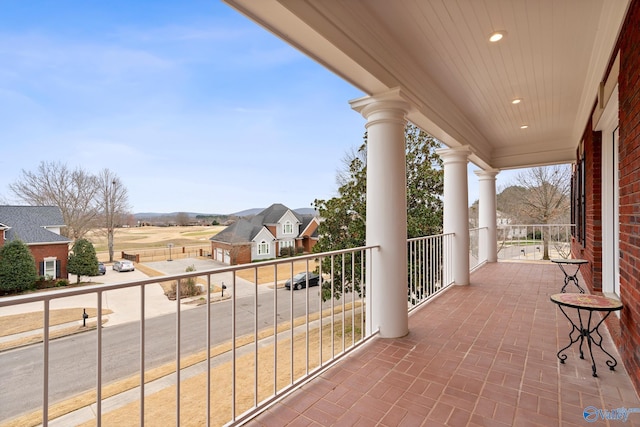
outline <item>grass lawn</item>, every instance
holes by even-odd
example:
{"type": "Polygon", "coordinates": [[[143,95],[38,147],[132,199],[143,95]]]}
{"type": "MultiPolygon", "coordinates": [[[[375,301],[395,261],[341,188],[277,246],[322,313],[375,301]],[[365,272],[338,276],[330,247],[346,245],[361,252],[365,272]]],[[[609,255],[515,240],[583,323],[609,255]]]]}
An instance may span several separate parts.
{"type": "MultiPolygon", "coordinates": [[[[209,239],[226,227],[222,226],[187,226],[165,227],[146,226],[140,227],[119,228],[115,230],[114,239],[114,251],[119,252],[125,250],[137,249],[166,248],[169,243],[173,244],[177,247],[182,246],[210,244],[209,239]]],[[[97,229],[89,232],[85,237],[92,242],[97,252],[106,252],[108,249],[106,232],[102,229],[97,229]]]]}
{"type": "MultiPolygon", "coordinates": [[[[4,316],[0,317],[0,337],[32,331],[38,330],[43,328],[43,312],[30,312],[28,313],[4,316]]],[[[71,322],[77,321],[82,319],[83,308],[68,308],[66,309],[58,309],[50,311],[50,326],[56,326],[71,322]]],[[[44,337],[43,332],[38,332],[27,336],[0,343],[0,351],[2,351],[23,346],[42,342],[44,337]]],[[[96,321],[87,321],[85,326],[80,325],[70,326],[66,328],[50,331],[49,337],[52,339],[84,332],[95,329],[96,325],[96,321]]],[[[91,319],[97,315],[97,310],[93,308],[87,308],[87,313],[91,319]]],[[[101,314],[106,315],[113,313],[108,309],[103,309],[101,314]]],[[[103,324],[108,320],[103,319],[103,324]]]]}
{"type": "MultiPolygon", "coordinates": [[[[291,263],[278,264],[277,267],[271,266],[261,267],[257,268],[257,280],[259,285],[269,284],[273,284],[276,278],[277,273],[277,283],[283,283],[294,275],[307,270],[307,260],[293,261],[293,268],[291,263]]],[[[248,268],[237,271],[237,276],[254,284],[255,284],[256,276],[256,268],[248,268]]],[[[309,271],[313,271],[318,267],[318,262],[310,260],[308,263],[308,267],[309,271]]]]}
{"type": "MultiPolygon", "coordinates": [[[[43,312],[30,312],[0,317],[0,337],[31,331],[42,328],[43,326],[43,312]]],[[[50,326],[54,326],[75,321],[82,320],[83,308],[68,308],[62,309],[50,310],[50,326]]],[[[97,313],[97,309],[93,308],[87,308],[86,311],[90,318],[96,317],[97,313]]],[[[104,315],[113,313],[112,311],[104,308],[101,313],[104,315]]]]}

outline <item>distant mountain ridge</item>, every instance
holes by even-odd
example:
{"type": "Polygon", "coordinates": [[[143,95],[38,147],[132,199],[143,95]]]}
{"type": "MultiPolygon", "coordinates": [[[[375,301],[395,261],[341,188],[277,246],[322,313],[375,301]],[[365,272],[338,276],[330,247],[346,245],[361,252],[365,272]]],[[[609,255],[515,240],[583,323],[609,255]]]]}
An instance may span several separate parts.
{"type": "MultiPolygon", "coordinates": [[[[167,213],[151,212],[144,212],[136,213],[133,215],[136,220],[148,219],[152,219],[164,217],[172,217],[185,212],[189,217],[194,218],[198,216],[229,216],[242,217],[255,215],[264,210],[266,208],[253,208],[228,214],[188,212],[179,211],[167,213]]],[[[294,210],[295,212],[302,215],[314,215],[318,213],[314,208],[299,208],[294,210]]]]}

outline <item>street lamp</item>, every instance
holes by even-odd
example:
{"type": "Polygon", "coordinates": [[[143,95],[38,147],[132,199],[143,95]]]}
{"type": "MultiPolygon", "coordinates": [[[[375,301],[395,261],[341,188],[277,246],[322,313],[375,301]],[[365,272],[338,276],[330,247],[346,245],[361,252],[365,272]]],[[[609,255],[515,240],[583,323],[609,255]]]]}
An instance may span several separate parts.
{"type": "Polygon", "coordinates": [[[169,259],[166,261],[172,261],[171,252],[171,250],[174,245],[171,243],[170,243],[167,245],[169,249],[169,259]]]}

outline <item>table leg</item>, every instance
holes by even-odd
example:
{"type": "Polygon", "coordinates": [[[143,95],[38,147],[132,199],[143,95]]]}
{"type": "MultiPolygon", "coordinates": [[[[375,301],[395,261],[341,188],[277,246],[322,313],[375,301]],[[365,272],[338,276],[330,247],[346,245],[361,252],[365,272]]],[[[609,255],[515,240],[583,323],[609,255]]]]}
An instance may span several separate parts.
{"type": "Polygon", "coordinates": [[[564,274],[564,285],[561,290],[562,293],[564,293],[566,288],[569,283],[570,282],[574,282],[574,283],[581,293],[585,293],[585,291],[579,284],[577,276],[578,273],[580,268],[580,264],[578,264],[576,270],[574,274],[570,274],[566,271],[562,265],[563,264],[558,264],[560,268],[564,274]]]}
{"type": "MultiPolygon", "coordinates": [[[[604,353],[611,359],[605,361],[605,362],[611,371],[614,371],[617,364],[616,359],[608,352],[602,347],[603,338],[599,330],[600,325],[602,325],[611,312],[607,312],[594,328],[589,331],[589,339],[604,353]]],[[[595,362],[594,364],[594,377],[595,375],[595,362]]]]}
{"type": "Polygon", "coordinates": [[[592,344],[600,348],[601,351],[606,354],[609,358],[605,363],[609,366],[610,370],[614,371],[617,364],[616,359],[608,352],[602,346],[603,337],[599,331],[600,326],[610,314],[612,312],[607,312],[599,322],[591,329],[593,311],[589,309],[589,316],[585,327],[582,315],[581,310],[577,309],[578,312],[579,326],[567,315],[562,306],[559,306],[560,310],[569,321],[572,326],[572,328],[569,334],[570,343],[558,352],[557,357],[563,365],[568,356],[562,353],[567,349],[580,340],[579,350],[581,359],[584,359],[583,345],[586,338],[587,345],[592,364],[592,376],[597,378],[597,372],[595,360],[592,349],[592,344]],[[574,332],[577,332],[577,334],[574,339],[574,332]]]}
{"type": "Polygon", "coordinates": [[[567,346],[558,351],[557,356],[561,363],[563,364],[567,358],[567,354],[561,354],[579,340],[581,340],[580,347],[580,357],[583,358],[582,346],[582,342],[584,338],[581,332],[581,329],[577,327],[575,323],[567,314],[564,310],[562,306],[559,306],[560,310],[569,321],[572,326],[572,329],[569,334],[570,342],[567,346]],[[576,338],[572,337],[575,331],[579,333],[576,338]]]}
{"type": "MultiPolygon", "coordinates": [[[[590,328],[592,317],[593,311],[589,311],[589,315],[587,324],[587,328],[583,328],[582,321],[581,319],[581,325],[582,335],[587,338],[588,347],[592,363],[592,376],[597,378],[596,366],[592,350],[592,343],[593,341],[590,334],[591,330],[590,328]]],[[[579,316],[580,318],[580,309],[578,309],[579,316]]]]}

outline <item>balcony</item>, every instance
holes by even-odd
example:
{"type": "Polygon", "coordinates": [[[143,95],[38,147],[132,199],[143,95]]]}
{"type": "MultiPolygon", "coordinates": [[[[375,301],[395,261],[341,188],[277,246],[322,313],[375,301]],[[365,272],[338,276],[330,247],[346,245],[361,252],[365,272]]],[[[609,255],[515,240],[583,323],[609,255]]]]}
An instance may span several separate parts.
{"type": "MultiPolygon", "coordinates": [[[[116,350],[129,355],[130,378],[112,378],[115,327],[105,326],[81,335],[87,338],[82,350],[70,363],[75,367],[85,363],[89,380],[84,387],[70,379],[60,352],[64,340],[53,340],[45,333],[44,343],[33,346],[41,354],[44,368],[35,368],[24,379],[40,385],[40,399],[24,395],[42,409],[29,414],[1,409],[0,425],[36,425],[44,420],[51,425],[75,425],[95,421],[106,424],[149,424],[218,425],[248,422],[252,425],[360,424],[415,425],[426,422],[430,425],[583,425],[585,407],[600,410],[640,408],[640,402],[608,332],[603,345],[620,362],[614,372],[607,369],[604,355],[595,349],[599,378],[592,378],[590,362],[579,359],[575,348],[569,349],[567,362],[561,366],[555,354],[568,343],[569,324],[548,297],[560,290],[564,276],[558,267],[550,263],[505,262],[482,264],[472,272],[470,286],[451,286],[451,234],[408,240],[409,334],[403,338],[381,339],[364,321],[372,306],[348,288],[359,277],[372,287],[380,284],[368,261],[377,246],[323,254],[112,285],[95,286],[0,300],[0,307],[36,302],[44,306],[46,326],[57,299],[76,295],[95,296],[98,307],[114,292],[129,288],[137,295],[140,321],[128,325],[128,348],[116,350]],[[170,326],[158,331],[157,320],[148,316],[147,286],[160,280],[180,280],[203,276],[209,284],[226,281],[233,298],[198,311],[176,301],[177,312],[167,316],[170,326]],[[345,288],[341,298],[320,302],[317,286],[291,292],[261,282],[261,271],[272,271],[274,281],[282,284],[299,268],[314,270],[316,261],[322,277],[334,283],[333,295],[345,288]],[[172,349],[168,364],[155,361],[156,345],[165,340],[172,349]],[[61,387],[70,382],[79,389],[62,397],[61,387]],[[245,320],[240,312],[252,312],[245,320]]],[[[20,393],[14,379],[5,376],[0,388],[3,397],[20,393]]],[[[631,413],[628,425],[640,425],[640,414],[631,413]]]]}
{"type": "MultiPolygon", "coordinates": [[[[555,353],[568,342],[568,322],[548,297],[559,290],[564,278],[558,267],[553,264],[510,262],[488,264],[473,272],[470,286],[454,286],[432,301],[413,311],[410,317],[410,333],[406,337],[394,339],[375,339],[351,354],[347,358],[266,411],[247,425],[258,426],[285,425],[364,425],[413,426],[417,425],[488,426],[564,426],[585,425],[584,411],[591,406],[599,409],[640,408],[640,401],[623,366],[619,365],[611,372],[604,364],[604,355],[594,348],[599,377],[592,377],[590,361],[582,360],[572,346],[565,364],[560,364],[555,353]]],[[[603,345],[620,361],[610,336],[606,334],[603,345]]],[[[640,425],[640,412],[628,415],[627,425],[640,425]]],[[[601,417],[595,425],[606,425],[601,417]]]]}

